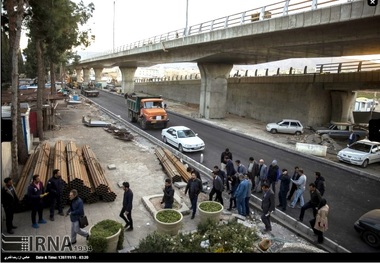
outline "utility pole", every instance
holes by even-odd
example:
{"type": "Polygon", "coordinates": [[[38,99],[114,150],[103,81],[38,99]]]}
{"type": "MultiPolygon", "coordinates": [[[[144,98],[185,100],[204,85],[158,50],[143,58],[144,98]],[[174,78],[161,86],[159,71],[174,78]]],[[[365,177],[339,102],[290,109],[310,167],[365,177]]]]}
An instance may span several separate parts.
{"type": "Polygon", "coordinates": [[[188,32],[188,0],[186,0],[186,21],[185,30],[185,34],[183,35],[187,36],[188,32]]]}
{"type": "Polygon", "coordinates": [[[114,0],[113,5],[113,52],[115,52],[115,0],[114,0]]]}

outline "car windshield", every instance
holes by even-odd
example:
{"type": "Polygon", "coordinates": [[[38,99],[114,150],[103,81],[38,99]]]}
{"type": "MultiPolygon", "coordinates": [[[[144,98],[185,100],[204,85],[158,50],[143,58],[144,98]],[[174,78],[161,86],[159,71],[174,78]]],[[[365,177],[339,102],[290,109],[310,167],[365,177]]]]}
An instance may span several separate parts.
{"type": "Polygon", "coordinates": [[[369,153],[371,149],[371,146],[366,144],[358,143],[350,145],[349,148],[355,150],[363,152],[369,153]]]}
{"type": "Polygon", "coordinates": [[[185,138],[194,137],[196,136],[194,132],[192,130],[188,129],[189,130],[180,130],[176,133],[178,133],[178,137],[181,138],[185,138]]]}

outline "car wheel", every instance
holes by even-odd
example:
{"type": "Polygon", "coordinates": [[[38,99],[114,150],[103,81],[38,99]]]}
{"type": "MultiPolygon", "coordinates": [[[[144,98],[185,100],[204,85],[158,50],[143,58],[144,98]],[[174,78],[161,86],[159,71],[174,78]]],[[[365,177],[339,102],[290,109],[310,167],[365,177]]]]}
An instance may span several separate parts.
{"type": "Polygon", "coordinates": [[[294,133],[298,136],[302,134],[301,133],[300,131],[296,131],[296,133],[294,133]]]}
{"type": "Polygon", "coordinates": [[[183,152],[183,148],[181,144],[179,144],[178,149],[182,154],[183,152]]]}
{"type": "Polygon", "coordinates": [[[367,158],[366,161],[365,159],[361,166],[364,168],[366,168],[367,167],[369,162],[367,158]]]}
{"type": "Polygon", "coordinates": [[[167,139],[165,135],[163,138],[163,141],[166,145],[167,143],[167,139]]]}
{"type": "Polygon", "coordinates": [[[277,132],[277,130],[275,129],[271,129],[271,131],[269,131],[273,134],[276,134],[277,132]]]}
{"type": "Polygon", "coordinates": [[[380,237],[378,236],[374,233],[370,231],[365,231],[364,233],[363,231],[362,237],[365,242],[366,243],[370,246],[376,248],[380,247],[380,237]]]}

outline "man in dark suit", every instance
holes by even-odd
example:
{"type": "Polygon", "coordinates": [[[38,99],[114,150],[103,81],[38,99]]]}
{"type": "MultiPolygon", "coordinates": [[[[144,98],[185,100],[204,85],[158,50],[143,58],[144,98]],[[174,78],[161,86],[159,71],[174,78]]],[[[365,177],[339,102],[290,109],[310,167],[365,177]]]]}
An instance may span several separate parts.
{"type": "Polygon", "coordinates": [[[6,216],[6,221],[7,233],[10,234],[14,234],[14,233],[13,229],[17,228],[17,227],[13,225],[13,223],[14,211],[19,203],[19,200],[13,186],[13,180],[9,177],[8,177],[4,179],[4,184],[5,184],[2,188],[1,201],[3,205],[5,214],[6,216]]]}
{"type": "Polygon", "coordinates": [[[273,192],[269,187],[268,183],[264,183],[261,187],[261,188],[263,192],[262,206],[261,204],[262,212],[261,219],[265,226],[264,232],[268,232],[272,231],[271,223],[270,218],[271,213],[275,211],[275,197],[273,192]]]}

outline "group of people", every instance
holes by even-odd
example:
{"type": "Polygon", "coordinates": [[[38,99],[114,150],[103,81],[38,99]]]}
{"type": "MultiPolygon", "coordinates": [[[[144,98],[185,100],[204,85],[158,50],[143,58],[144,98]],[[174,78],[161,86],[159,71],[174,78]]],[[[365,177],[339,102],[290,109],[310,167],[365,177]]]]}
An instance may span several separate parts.
{"type": "MultiPolygon", "coordinates": [[[[65,215],[63,212],[62,200],[63,190],[63,179],[62,181],[60,170],[54,168],[53,172],[53,176],[48,180],[46,189],[38,174],[33,175],[31,182],[27,189],[27,202],[31,209],[31,220],[33,228],[39,228],[39,225],[48,223],[43,216],[43,211],[46,201],[50,202],[50,220],[54,221],[55,210],[58,209],[58,214],[62,216],[70,216],[71,226],[71,240],[69,245],[73,245],[77,242],[76,240],[77,234],[89,238],[89,232],[79,227],[79,218],[84,215],[84,209],[83,200],[78,196],[78,192],[76,189],[72,189],[69,194],[70,206],[65,215]]],[[[17,226],[13,225],[13,220],[15,211],[20,204],[20,201],[15,191],[13,184],[13,180],[9,177],[4,179],[4,185],[2,188],[2,196],[1,200],[4,208],[6,219],[7,234],[14,234],[13,230],[17,228],[17,226]]]]}
{"type": "Polygon", "coordinates": [[[221,196],[224,186],[230,195],[230,204],[228,209],[237,208],[239,214],[245,216],[249,216],[249,201],[252,193],[263,193],[261,219],[265,226],[264,232],[268,232],[272,230],[270,216],[274,212],[276,207],[286,212],[286,207],[295,208],[298,201],[301,209],[298,221],[302,222],[305,214],[306,210],[311,209],[313,213],[313,219],[309,221],[315,234],[318,235],[318,242],[323,243],[323,233],[328,229],[327,219],[329,208],[326,199],[323,198],[326,188],[326,183],[325,179],[319,171],[315,172],[315,180],[311,183],[309,183],[310,201],[305,202],[304,197],[304,193],[306,189],[307,179],[303,169],[296,166],[292,175],[289,174],[287,169],[280,169],[277,160],[273,160],[268,167],[262,158],[257,163],[253,157],[249,157],[247,166],[243,165],[240,160],[233,161],[231,151],[227,148],[221,153],[221,168],[214,166],[213,171],[213,187],[209,195],[209,200],[212,200],[214,194],[216,193],[215,201],[220,201],[223,205],[223,200],[221,196]],[[276,206],[275,197],[277,193],[278,197],[278,205],[276,206]],[[280,181],[278,190],[275,188],[280,181]],[[290,201],[289,205],[287,201],[290,201]]]}

